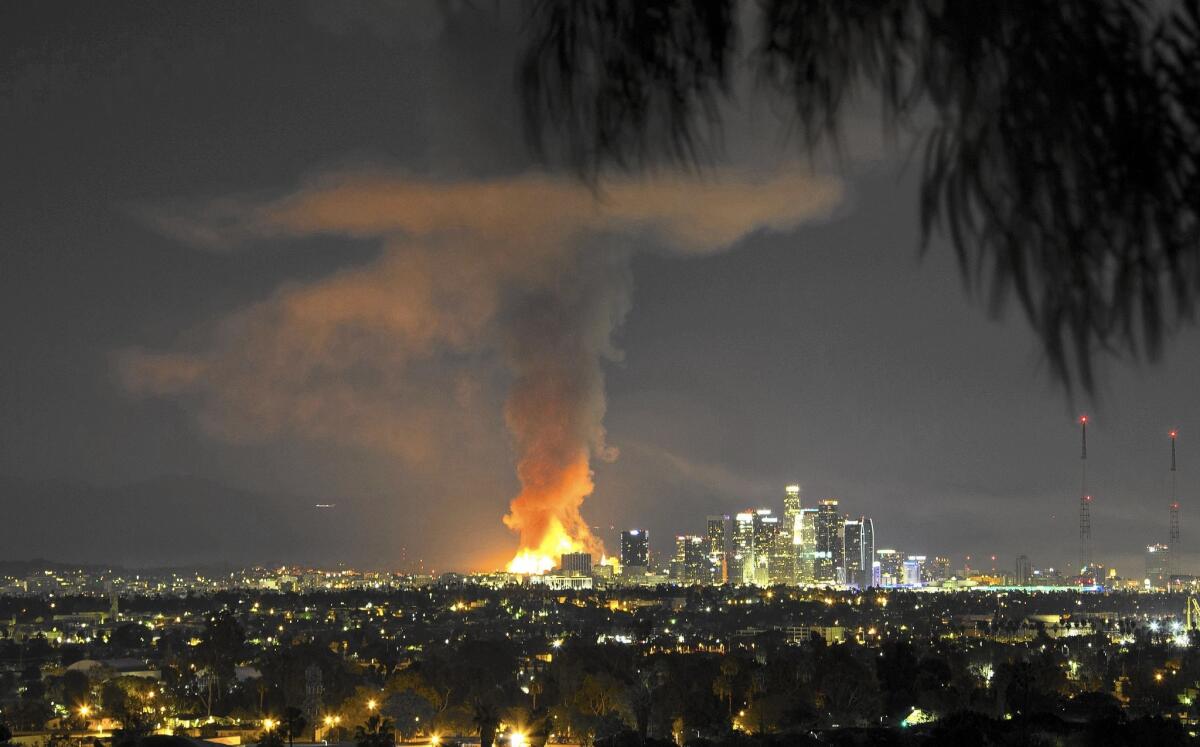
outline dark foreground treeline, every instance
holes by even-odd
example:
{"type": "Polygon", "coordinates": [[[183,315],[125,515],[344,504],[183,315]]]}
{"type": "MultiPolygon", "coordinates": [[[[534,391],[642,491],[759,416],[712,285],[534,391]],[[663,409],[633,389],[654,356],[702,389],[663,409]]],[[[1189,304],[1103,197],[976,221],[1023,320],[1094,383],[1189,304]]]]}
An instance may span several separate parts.
{"type": "MultiPolygon", "coordinates": [[[[1193,732],[1179,722],[1155,717],[1130,719],[1106,718],[1091,722],[1069,722],[1051,715],[1005,720],[992,718],[973,712],[960,712],[935,723],[912,727],[842,728],[787,734],[754,735],[734,734],[719,740],[698,739],[687,742],[685,747],[804,747],[826,745],[837,747],[1126,747],[1165,747],[1200,744],[1193,732]]],[[[635,733],[627,732],[595,743],[597,747],[675,747],[673,742],[650,739],[639,741],[635,733]]]]}

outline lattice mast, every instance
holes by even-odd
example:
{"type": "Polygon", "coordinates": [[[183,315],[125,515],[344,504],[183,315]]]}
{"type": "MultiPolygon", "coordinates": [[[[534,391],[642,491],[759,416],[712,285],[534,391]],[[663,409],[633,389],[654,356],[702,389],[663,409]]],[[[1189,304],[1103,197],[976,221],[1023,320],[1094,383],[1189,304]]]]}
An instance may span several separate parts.
{"type": "Polygon", "coordinates": [[[1087,490],[1087,449],[1086,428],[1088,421],[1088,417],[1084,415],[1079,418],[1081,429],[1081,483],[1079,513],[1080,563],[1080,573],[1085,573],[1092,564],[1092,548],[1090,506],[1092,499],[1087,490]]]}
{"type": "Polygon", "coordinates": [[[1171,430],[1169,434],[1171,450],[1170,473],[1169,533],[1168,546],[1168,569],[1171,579],[1177,574],[1177,558],[1181,549],[1180,542],[1179,504],[1177,498],[1177,487],[1176,476],[1177,472],[1176,453],[1177,430],[1171,430]]]}

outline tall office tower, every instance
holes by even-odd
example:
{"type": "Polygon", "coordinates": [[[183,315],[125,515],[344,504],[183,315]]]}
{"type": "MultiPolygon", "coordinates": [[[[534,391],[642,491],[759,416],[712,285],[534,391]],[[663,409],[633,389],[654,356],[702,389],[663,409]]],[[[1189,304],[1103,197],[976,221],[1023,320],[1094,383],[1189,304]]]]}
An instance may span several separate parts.
{"type": "Polygon", "coordinates": [[[1015,571],[1015,581],[1017,586],[1025,586],[1030,585],[1032,578],[1032,567],[1030,559],[1026,555],[1022,554],[1017,557],[1015,571]]]}
{"type": "Polygon", "coordinates": [[[681,535],[676,537],[676,547],[671,568],[672,575],[676,580],[686,583],[698,583],[708,580],[708,565],[705,539],[696,535],[681,535]]]}
{"type": "Polygon", "coordinates": [[[843,574],[842,579],[845,583],[856,586],[861,584],[864,569],[863,560],[863,534],[861,521],[848,519],[843,522],[842,529],[843,551],[843,574]]]}
{"type": "Polygon", "coordinates": [[[838,512],[838,501],[834,499],[825,499],[819,502],[816,526],[816,539],[815,580],[820,583],[834,583],[837,579],[837,569],[842,566],[841,518],[838,512]]]}
{"type": "Polygon", "coordinates": [[[876,553],[880,566],[881,586],[896,586],[903,583],[903,564],[905,556],[902,552],[894,549],[879,549],[876,553]]]}
{"type": "Polygon", "coordinates": [[[925,579],[925,570],[926,556],[920,555],[908,555],[903,564],[903,584],[907,586],[923,586],[925,579]]]}
{"type": "Polygon", "coordinates": [[[795,585],[797,581],[797,567],[796,546],[794,542],[795,533],[781,517],[778,523],[778,528],[773,539],[770,555],[769,566],[769,583],[774,584],[795,585]]]}
{"type": "Polygon", "coordinates": [[[866,588],[879,585],[874,576],[874,568],[877,561],[876,557],[873,518],[864,517],[860,519],[862,526],[862,548],[864,576],[860,586],[866,588]]]}
{"type": "Polygon", "coordinates": [[[751,512],[742,512],[735,515],[734,538],[734,544],[729,576],[731,582],[742,584],[753,584],[755,569],[754,538],[755,514],[751,512]]]}
{"type": "Polygon", "coordinates": [[[728,535],[727,528],[730,517],[726,515],[711,515],[707,517],[706,549],[709,568],[708,579],[711,583],[725,583],[729,580],[727,561],[727,539],[728,535]]]}
{"type": "Polygon", "coordinates": [[[931,581],[942,582],[950,579],[952,574],[951,567],[951,562],[949,558],[944,556],[935,556],[932,560],[928,572],[928,576],[931,581]]]}
{"type": "Polygon", "coordinates": [[[815,508],[802,509],[798,517],[799,527],[798,534],[793,540],[796,545],[796,579],[798,583],[814,584],[817,553],[816,540],[816,527],[818,512],[815,508]]]}
{"type": "Polygon", "coordinates": [[[592,557],[590,553],[584,552],[575,552],[573,553],[564,553],[561,557],[560,563],[563,574],[569,576],[587,576],[592,574],[592,557]]]}
{"type": "Polygon", "coordinates": [[[771,509],[763,508],[755,511],[754,539],[755,571],[755,585],[765,586],[778,582],[775,577],[772,560],[779,543],[779,537],[781,530],[780,517],[774,515],[771,509]]]}
{"type": "Polygon", "coordinates": [[[621,564],[625,567],[637,567],[643,569],[647,568],[649,564],[649,539],[647,530],[639,529],[630,529],[621,532],[621,564]]]}
{"type": "Polygon", "coordinates": [[[787,574],[788,578],[787,583],[796,583],[797,579],[798,542],[800,529],[801,501],[801,488],[797,483],[785,487],[782,529],[783,538],[789,548],[792,555],[792,571],[787,574]]]}
{"type": "Polygon", "coordinates": [[[1169,570],[1170,566],[1170,548],[1162,544],[1147,545],[1145,556],[1146,574],[1146,584],[1153,588],[1166,589],[1170,580],[1169,570]]]}

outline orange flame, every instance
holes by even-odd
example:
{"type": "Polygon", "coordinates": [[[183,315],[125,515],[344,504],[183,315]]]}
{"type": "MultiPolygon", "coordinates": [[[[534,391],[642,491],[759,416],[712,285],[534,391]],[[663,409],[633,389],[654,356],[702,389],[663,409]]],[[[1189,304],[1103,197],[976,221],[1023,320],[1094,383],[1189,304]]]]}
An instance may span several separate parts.
{"type": "Polygon", "coordinates": [[[524,486],[520,494],[511,503],[510,512],[504,519],[507,525],[520,533],[521,548],[506,567],[508,571],[521,574],[545,574],[560,564],[561,554],[573,552],[602,553],[601,543],[594,537],[580,514],[580,505],[593,489],[587,449],[582,447],[579,454],[562,470],[555,469],[553,464],[539,463],[533,458],[523,459],[517,468],[524,486]]]}

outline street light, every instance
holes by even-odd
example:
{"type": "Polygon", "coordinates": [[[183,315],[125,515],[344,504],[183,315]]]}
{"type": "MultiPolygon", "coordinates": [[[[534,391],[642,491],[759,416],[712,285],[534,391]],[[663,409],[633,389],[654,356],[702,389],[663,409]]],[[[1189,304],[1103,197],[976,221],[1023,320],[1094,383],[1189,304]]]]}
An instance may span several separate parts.
{"type": "Polygon", "coordinates": [[[277,723],[274,719],[269,718],[265,718],[263,721],[263,725],[264,731],[270,732],[276,727],[277,723]]]}
{"type": "Polygon", "coordinates": [[[340,715],[326,715],[323,720],[326,730],[327,738],[330,731],[333,732],[336,739],[337,734],[335,730],[338,725],[340,725],[341,719],[340,715]]]}
{"type": "Polygon", "coordinates": [[[369,711],[374,711],[377,707],[377,703],[375,699],[369,699],[367,702],[367,707],[369,711]]]}

